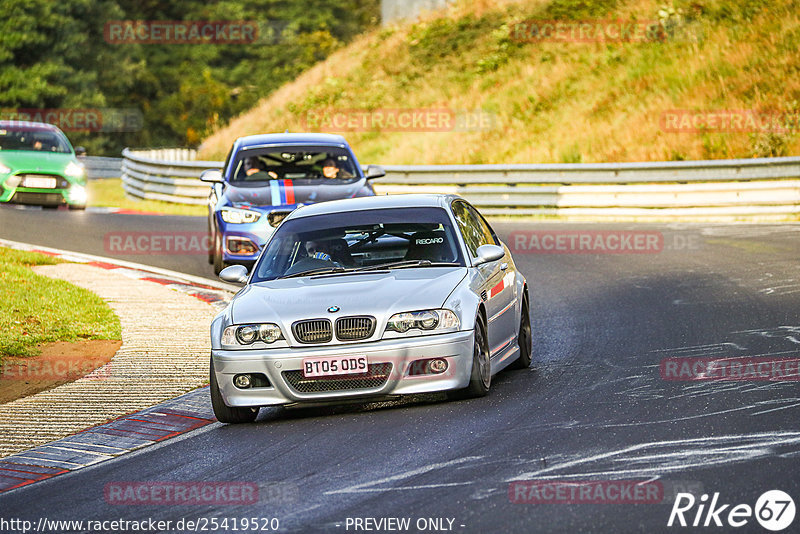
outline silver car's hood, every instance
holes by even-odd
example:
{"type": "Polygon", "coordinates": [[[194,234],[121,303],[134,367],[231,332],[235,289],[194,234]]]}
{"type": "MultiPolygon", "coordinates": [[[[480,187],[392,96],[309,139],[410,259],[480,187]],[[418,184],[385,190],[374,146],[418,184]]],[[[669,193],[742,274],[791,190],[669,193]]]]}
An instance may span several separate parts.
{"type": "Polygon", "coordinates": [[[400,269],[389,272],[382,272],[296,278],[263,282],[249,285],[238,294],[231,305],[231,313],[234,324],[269,322],[281,323],[285,326],[302,319],[345,316],[350,315],[372,315],[380,321],[394,313],[426,309],[439,308],[457,285],[467,275],[467,269],[462,267],[429,267],[423,268],[400,269]],[[334,315],[327,310],[332,307],[338,307],[339,311],[334,315]]]}

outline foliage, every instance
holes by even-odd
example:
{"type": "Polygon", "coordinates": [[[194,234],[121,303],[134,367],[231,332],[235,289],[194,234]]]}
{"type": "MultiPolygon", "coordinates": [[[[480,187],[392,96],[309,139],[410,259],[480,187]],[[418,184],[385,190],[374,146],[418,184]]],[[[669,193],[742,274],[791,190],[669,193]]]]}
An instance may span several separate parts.
{"type": "Polygon", "coordinates": [[[132,132],[67,132],[74,145],[85,145],[91,154],[118,155],[123,146],[196,146],[203,137],[327,56],[378,21],[379,0],[182,0],[170,2],[155,0],[0,0],[0,96],[0,109],[132,109],[142,114],[143,122],[132,132]],[[258,39],[251,44],[111,44],[104,35],[107,23],[114,21],[255,21],[259,26],[258,39]]]}

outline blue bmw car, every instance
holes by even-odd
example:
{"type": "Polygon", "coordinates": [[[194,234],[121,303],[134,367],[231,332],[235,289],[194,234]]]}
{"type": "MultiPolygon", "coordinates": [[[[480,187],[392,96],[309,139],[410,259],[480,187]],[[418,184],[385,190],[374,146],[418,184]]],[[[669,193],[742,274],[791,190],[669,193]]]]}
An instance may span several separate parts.
{"type": "Polygon", "coordinates": [[[201,180],[211,183],[209,199],[208,229],[210,240],[209,261],[217,274],[228,265],[240,264],[250,267],[257,259],[263,246],[274,230],[287,215],[300,206],[325,201],[376,195],[369,180],[386,175],[380,166],[370,166],[364,172],[345,139],[341,136],[324,134],[292,134],[287,133],[249,136],[237,139],[227,157],[222,171],[208,170],[202,173],[201,180]]]}

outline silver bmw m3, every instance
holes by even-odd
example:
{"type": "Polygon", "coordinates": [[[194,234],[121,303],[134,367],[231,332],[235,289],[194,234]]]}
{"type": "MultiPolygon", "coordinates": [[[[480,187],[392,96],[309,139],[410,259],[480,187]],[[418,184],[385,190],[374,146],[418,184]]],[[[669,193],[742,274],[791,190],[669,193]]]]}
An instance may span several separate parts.
{"type": "Polygon", "coordinates": [[[531,361],[530,301],[525,277],[518,272],[509,251],[478,211],[466,201],[454,195],[402,195],[348,199],[301,207],[288,216],[275,231],[249,274],[245,266],[230,266],[219,275],[223,280],[246,285],[211,324],[210,390],[215,416],[223,423],[253,422],[262,406],[324,404],[397,398],[401,395],[443,391],[456,398],[487,395],[493,375],[507,367],[528,368],[531,361]]]}

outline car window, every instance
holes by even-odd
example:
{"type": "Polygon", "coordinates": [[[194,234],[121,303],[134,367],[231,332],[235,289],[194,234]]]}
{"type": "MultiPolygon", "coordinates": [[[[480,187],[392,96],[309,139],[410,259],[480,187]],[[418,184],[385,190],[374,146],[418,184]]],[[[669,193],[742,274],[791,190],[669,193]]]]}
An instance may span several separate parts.
{"type": "Polygon", "coordinates": [[[60,133],[56,131],[39,128],[13,127],[4,126],[0,128],[0,150],[13,150],[43,152],[66,153],[71,153],[71,148],[65,137],[60,133]]]}
{"type": "Polygon", "coordinates": [[[465,266],[458,242],[456,233],[445,210],[441,208],[392,208],[320,215],[285,221],[278,229],[268,244],[254,271],[254,282],[270,280],[319,268],[334,267],[353,269],[376,266],[399,261],[428,260],[434,263],[452,263],[465,266]]]}
{"type": "Polygon", "coordinates": [[[311,180],[335,183],[351,183],[359,178],[354,159],[347,149],[336,147],[285,147],[269,147],[241,150],[231,164],[231,183],[238,184],[279,180],[311,180]]]}
{"type": "Polygon", "coordinates": [[[480,215],[473,207],[462,201],[455,201],[453,204],[453,211],[458,225],[468,249],[473,257],[477,257],[477,249],[481,246],[487,244],[497,244],[496,238],[492,230],[480,215]]]}

